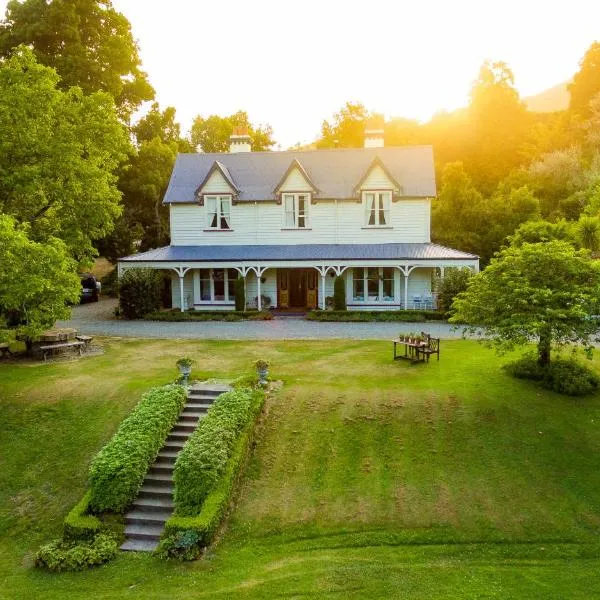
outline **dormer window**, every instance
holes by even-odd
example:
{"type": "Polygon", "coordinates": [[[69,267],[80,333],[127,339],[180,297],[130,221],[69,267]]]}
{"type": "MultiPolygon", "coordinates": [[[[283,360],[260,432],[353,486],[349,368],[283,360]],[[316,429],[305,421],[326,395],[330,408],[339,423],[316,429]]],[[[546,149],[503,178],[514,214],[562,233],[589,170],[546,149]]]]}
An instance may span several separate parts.
{"type": "Polygon", "coordinates": [[[206,227],[210,230],[231,230],[231,195],[207,195],[204,199],[206,209],[207,223],[206,227]]]}
{"type": "Polygon", "coordinates": [[[390,227],[390,215],[391,195],[391,191],[374,191],[372,192],[363,192],[363,200],[365,212],[364,223],[366,227],[390,227]]]}
{"type": "Polygon", "coordinates": [[[284,228],[289,229],[306,229],[309,225],[309,214],[310,194],[306,193],[284,193],[282,196],[284,212],[284,228]]]}

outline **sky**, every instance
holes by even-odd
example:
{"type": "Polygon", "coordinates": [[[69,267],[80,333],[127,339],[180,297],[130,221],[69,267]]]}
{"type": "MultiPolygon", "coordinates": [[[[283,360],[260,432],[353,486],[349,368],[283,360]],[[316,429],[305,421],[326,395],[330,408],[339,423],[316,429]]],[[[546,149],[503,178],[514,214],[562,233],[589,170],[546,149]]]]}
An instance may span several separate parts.
{"type": "MultiPolygon", "coordinates": [[[[517,88],[523,97],[534,94],[571,78],[590,43],[600,39],[600,2],[596,0],[401,0],[390,1],[374,0],[303,0],[299,2],[260,0],[113,0],[113,5],[129,19],[146,70],[161,106],[174,105],[183,128],[188,130],[195,115],[229,114],[246,109],[253,123],[269,123],[282,150],[296,143],[309,143],[318,137],[323,119],[329,119],[349,100],[361,102],[369,109],[391,117],[399,116],[427,120],[436,112],[466,105],[470,87],[484,59],[503,60],[514,72],[517,88]]],[[[6,0],[0,0],[0,12],[4,13],[6,0]]]]}

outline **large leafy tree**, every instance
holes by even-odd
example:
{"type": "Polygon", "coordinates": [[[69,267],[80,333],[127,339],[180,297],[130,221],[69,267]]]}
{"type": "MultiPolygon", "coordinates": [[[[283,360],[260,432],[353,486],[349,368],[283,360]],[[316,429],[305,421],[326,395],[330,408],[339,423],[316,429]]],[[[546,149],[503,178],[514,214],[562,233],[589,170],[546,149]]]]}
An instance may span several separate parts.
{"type": "Polygon", "coordinates": [[[161,111],[158,103],[154,102],[147,114],[138,121],[132,128],[138,144],[151,141],[155,138],[159,138],[163,142],[169,144],[175,143],[179,152],[194,152],[194,148],[189,140],[181,136],[181,126],[176,120],[176,109],[170,106],[161,111]]]}
{"type": "Polygon", "coordinates": [[[594,42],[587,51],[580,63],[580,69],[574,76],[571,84],[569,84],[570,100],[570,111],[585,118],[590,114],[591,110],[590,102],[600,91],[600,42],[594,42]]]}
{"type": "Polygon", "coordinates": [[[590,259],[586,251],[575,249],[569,242],[554,240],[546,243],[525,243],[504,248],[485,270],[472,279],[467,290],[455,299],[450,321],[454,323],[466,323],[469,329],[482,328],[489,341],[499,349],[509,349],[532,342],[537,344],[538,363],[542,366],[550,364],[552,347],[575,343],[591,350],[597,328],[595,320],[588,318],[600,300],[600,264],[590,259]]]}
{"type": "Polygon", "coordinates": [[[199,115],[194,119],[191,130],[191,142],[194,147],[199,147],[204,152],[210,153],[215,152],[229,152],[230,140],[234,127],[247,127],[251,140],[252,151],[265,151],[270,149],[274,144],[272,128],[268,125],[255,125],[251,123],[246,112],[240,111],[232,115],[224,117],[214,115],[204,118],[199,115]]]}
{"type": "Polygon", "coordinates": [[[362,147],[364,142],[364,132],[366,123],[370,113],[362,103],[358,102],[347,102],[338,113],[334,114],[332,122],[324,120],[321,129],[321,137],[317,143],[317,148],[332,148],[336,147],[349,148],[355,148],[362,147]]]}
{"type": "Polygon", "coordinates": [[[37,242],[56,236],[64,241],[71,255],[82,263],[94,256],[92,241],[107,235],[121,211],[121,195],[116,186],[115,171],[131,149],[126,129],[118,120],[112,98],[108,94],[99,92],[87,96],[78,88],[58,89],[59,77],[53,69],[37,64],[31,50],[21,47],[8,59],[0,62],[0,148],[0,212],[11,215],[20,223],[27,224],[30,237],[37,242]]]}
{"type": "Polygon", "coordinates": [[[75,262],[70,258],[67,248],[61,240],[51,237],[47,238],[43,243],[32,241],[27,237],[27,227],[18,225],[15,219],[7,215],[0,215],[0,338],[7,339],[11,333],[21,333],[31,338],[53,325],[57,319],[68,318],[69,312],[67,303],[77,303],[81,292],[80,278],[75,274],[75,262]],[[18,325],[9,332],[8,324],[14,320],[18,325]]]}
{"type": "Polygon", "coordinates": [[[6,17],[0,24],[0,55],[9,56],[14,48],[22,44],[32,47],[39,63],[55,68],[61,78],[61,86],[65,89],[78,85],[86,94],[103,90],[112,96],[123,118],[128,118],[141,103],[154,98],[154,91],[142,69],[137,45],[132,35],[130,24],[125,16],[115,10],[109,0],[26,0],[22,2],[11,0],[7,6],[6,17]]]}

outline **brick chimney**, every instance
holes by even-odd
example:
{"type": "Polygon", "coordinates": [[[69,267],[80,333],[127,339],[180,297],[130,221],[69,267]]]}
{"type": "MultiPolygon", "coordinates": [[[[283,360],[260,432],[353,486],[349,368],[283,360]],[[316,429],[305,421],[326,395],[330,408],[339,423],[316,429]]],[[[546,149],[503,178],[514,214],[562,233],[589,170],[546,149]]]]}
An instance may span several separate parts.
{"type": "Polygon", "coordinates": [[[244,126],[235,126],[232,134],[230,137],[230,153],[251,152],[251,138],[248,131],[248,128],[244,126]]]}
{"type": "Polygon", "coordinates": [[[364,140],[364,148],[384,147],[384,121],[382,117],[373,117],[368,119],[365,125],[364,140]]]}

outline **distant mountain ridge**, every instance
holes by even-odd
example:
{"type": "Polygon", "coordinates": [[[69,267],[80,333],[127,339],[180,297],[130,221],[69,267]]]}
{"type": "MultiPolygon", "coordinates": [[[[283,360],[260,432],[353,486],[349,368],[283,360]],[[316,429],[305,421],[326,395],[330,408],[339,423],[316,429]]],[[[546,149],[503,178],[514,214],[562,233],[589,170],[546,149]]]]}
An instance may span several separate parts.
{"type": "Polygon", "coordinates": [[[523,98],[528,110],[532,112],[551,112],[564,110],[568,109],[570,97],[567,87],[571,80],[558,84],[535,95],[523,98]]]}

